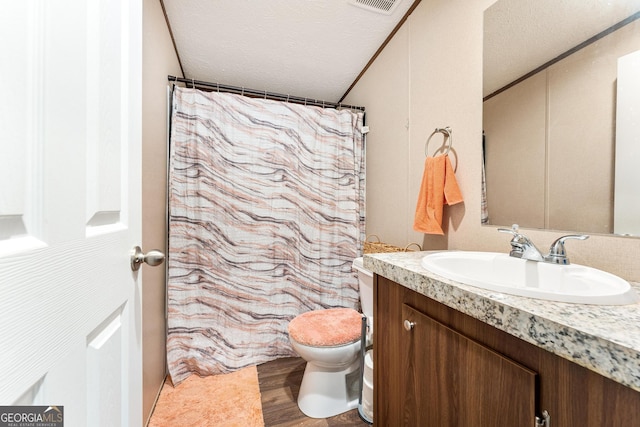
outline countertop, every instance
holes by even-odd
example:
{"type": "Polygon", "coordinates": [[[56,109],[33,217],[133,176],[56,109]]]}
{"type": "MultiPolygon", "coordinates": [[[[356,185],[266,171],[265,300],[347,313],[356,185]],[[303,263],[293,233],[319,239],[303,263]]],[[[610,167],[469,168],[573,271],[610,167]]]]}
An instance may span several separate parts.
{"type": "MultiPolygon", "coordinates": [[[[640,392],[640,303],[620,306],[575,304],[549,301],[516,296],[485,290],[450,280],[432,273],[421,266],[421,259],[430,252],[400,252],[364,255],[364,267],[375,273],[519,338],[640,392]]],[[[640,283],[631,283],[632,287],[640,294],[640,283]]]]}

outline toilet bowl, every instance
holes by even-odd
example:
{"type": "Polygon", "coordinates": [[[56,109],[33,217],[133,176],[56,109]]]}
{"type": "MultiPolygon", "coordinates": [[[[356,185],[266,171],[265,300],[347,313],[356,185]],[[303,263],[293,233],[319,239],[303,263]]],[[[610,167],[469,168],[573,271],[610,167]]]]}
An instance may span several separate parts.
{"type": "Polygon", "coordinates": [[[359,358],[362,315],[355,310],[347,308],[333,308],[306,312],[296,317],[289,323],[289,335],[292,348],[307,362],[298,396],[298,406],[305,415],[314,418],[327,418],[347,411],[358,406],[358,391],[359,358]]]}
{"type": "MultiPolygon", "coordinates": [[[[289,324],[289,336],[292,347],[307,363],[298,395],[298,406],[303,413],[312,418],[325,418],[337,415],[358,407],[360,396],[360,356],[363,314],[349,308],[331,308],[303,313],[292,320],[289,324]]],[[[362,267],[362,258],[357,258],[352,266],[358,272],[361,304],[364,315],[373,313],[373,275],[362,267]]]]}

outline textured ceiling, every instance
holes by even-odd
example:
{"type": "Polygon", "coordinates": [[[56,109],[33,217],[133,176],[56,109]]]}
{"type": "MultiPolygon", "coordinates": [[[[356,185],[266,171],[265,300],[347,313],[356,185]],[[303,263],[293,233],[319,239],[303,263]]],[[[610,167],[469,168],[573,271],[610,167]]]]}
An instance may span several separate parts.
{"type": "Polygon", "coordinates": [[[545,63],[640,10],[640,0],[500,0],[485,11],[484,25],[484,97],[545,63]]]}
{"type": "Polygon", "coordinates": [[[397,0],[391,14],[382,13],[355,6],[351,0],[163,0],[166,12],[186,78],[335,102],[341,98],[412,5],[414,0],[397,0]]]}
{"type": "MultiPolygon", "coordinates": [[[[335,102],[339,100],[413,4],[415,0],[397,0],[391,15],[356,7],[353,2],[366,0],[163,0],[167,15],[186,78],[335,102]]],[[[489,94],[634,13],[640,10],[640,0],[499,0],[485,12],[484,77],[484,95],[489,94]]],[[[390,2],[394,0],[370,0],[379,3],[390,2]]]]}

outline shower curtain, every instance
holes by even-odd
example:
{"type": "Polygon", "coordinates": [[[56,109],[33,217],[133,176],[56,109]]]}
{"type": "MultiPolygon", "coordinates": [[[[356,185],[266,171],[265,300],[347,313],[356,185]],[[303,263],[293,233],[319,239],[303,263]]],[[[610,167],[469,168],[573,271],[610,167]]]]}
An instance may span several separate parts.
{"type": "Polygon", "coordinates": [[[360,255],[364,237],[364,140],[361,132],[363,113],[347,110],[325,109],[236,95],[175,87],[174,91],[170,149],[169,192],[168,327],[167,349],[169,370],[175,386],[192,374],[205,375],[225,373],[278,358],[295,355],[289,344],[287,325],[294,316],[310,310],[331,307],[359,308],[358,283],[351,266],[353,259],[360,255]]]}

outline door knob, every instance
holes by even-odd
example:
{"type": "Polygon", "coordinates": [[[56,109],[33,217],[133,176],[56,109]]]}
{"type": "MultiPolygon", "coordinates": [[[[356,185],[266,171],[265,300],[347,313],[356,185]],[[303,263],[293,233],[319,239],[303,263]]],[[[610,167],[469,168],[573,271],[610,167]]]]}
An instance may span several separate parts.
{"type": "Polygon", "coordinates": [[[145,254],[144,254],[139,246],[135,246],[131,252],[131,267],[132,271],[138,271],[142,263],[146,263],[151,266],[155,266],[160,265],[164,261],[165,257],[164,253],[158,250],[152,250],[145,254]]]}

